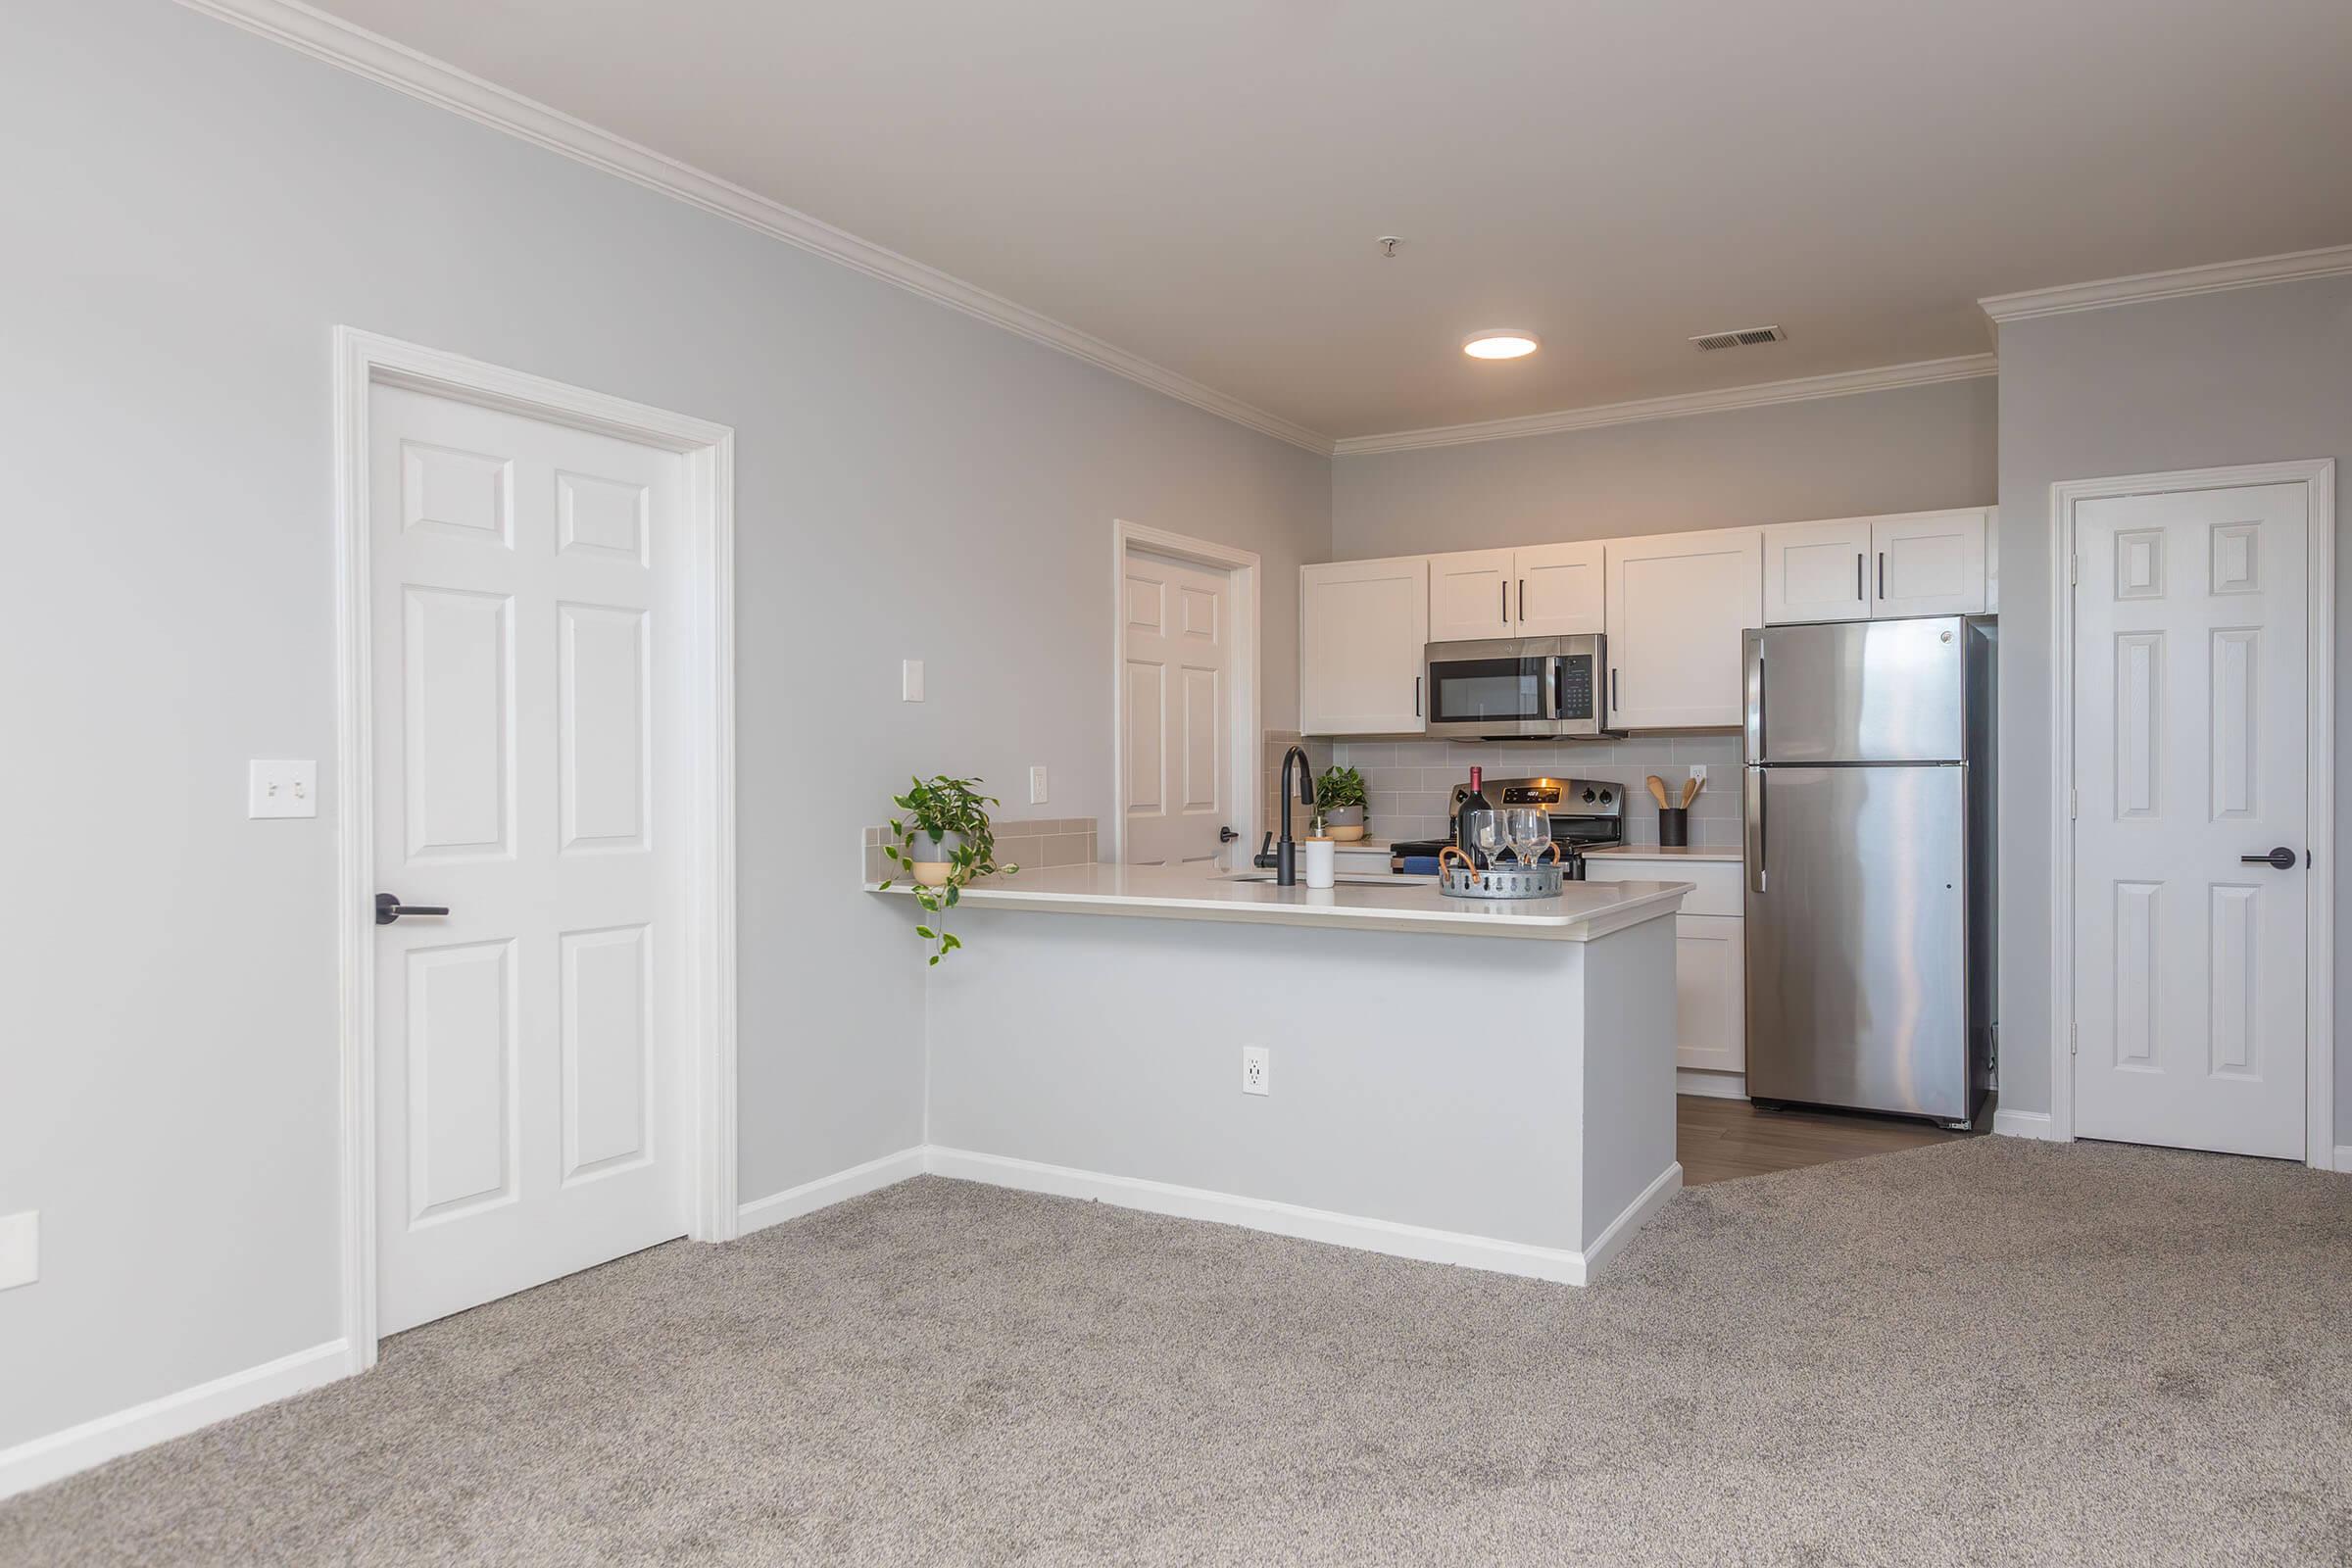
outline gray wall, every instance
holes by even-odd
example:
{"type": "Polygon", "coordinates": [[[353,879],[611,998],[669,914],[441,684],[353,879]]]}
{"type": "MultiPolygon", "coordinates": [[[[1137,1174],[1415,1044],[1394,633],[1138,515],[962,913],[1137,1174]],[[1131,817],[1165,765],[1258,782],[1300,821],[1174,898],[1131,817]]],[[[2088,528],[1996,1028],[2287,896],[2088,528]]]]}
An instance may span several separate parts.
{"type": "MultiPolygon", "coordinates": [[[[2337,671],[2352,658],[2352,551],[2345,538],[2352,502],[2352,278],[2339,277],[2033,319],[2001,329],[1999,381],[2002,615],[2001,793],[2002,1102],[2011,1109],[2048,1109],[2051,803],[2049,487],[2062,480],[2275,461],[2333,458],[2337,461],[2337,671]]],[[[2337,863],[2332,869],[2336,911],[2336,1141],[2352,1126],[2352,1003],[2345,847],[2352,844],[2352,680],[2336,685],[2337,863]]]]}
{"type": "Polygon", "coordinates": [[[329,328],[346,322],[733,424],[739,433],[742,1194],[747,1200],[920,1141],[922,985],[904,912],[854,891],[855,837],[910,770],[975,770],[1009,791],[1033,762],[1053,768],[1054,817],[1109,812],[1108,525],[1118,515],[1259,550],[1266,565],[1264,722],[1295,727],[1295,566],[1328,554],[1329,465],[1043,348],[158,0],[13,7],[0,66],[0,142],[11,184],[0,218],[0,481],[9,549],[0,581],[0,814],[13,828],[0,924],[0,1211],[42,1210],[42,1281],[0,1298],[0,1446],[329,1341],[336,1336],[334,821],[246,822],[246,758],[333,758],[329,328]],[[928,660],[929,703],[898,704],[898,660],[928,660]]]}
{"type": "Polygon", "coordinates": [[[1503,441],[1340,458],[1333,465],[1333,559],[1357,559],[1989,504],[1995,496],[1996,385],[1990,376],[1964,381],[1503,441]]]}

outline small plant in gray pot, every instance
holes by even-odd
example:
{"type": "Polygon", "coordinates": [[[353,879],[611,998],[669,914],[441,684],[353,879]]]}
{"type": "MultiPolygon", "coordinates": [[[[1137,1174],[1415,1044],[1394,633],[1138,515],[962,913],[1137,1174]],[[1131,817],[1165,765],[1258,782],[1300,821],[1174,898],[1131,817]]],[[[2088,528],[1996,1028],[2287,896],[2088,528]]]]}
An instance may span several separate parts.
{"type": "MultiPolygon", "coordinates": [[[[892,862],[905,868],[914,883],[913,894],[928,918],[916,926],[917,935],[935,947],[927,961],[933,966],[962,944],[945,929],[944,914],[958,903],[961,889],[977,878],[1017,871],[1019,866],[995,864],[993,825],[987,808],[1002,802],[978,793],[979,780],[938,775],[928,781],[912,778],[909,793],[892,799],[903,813],[889,824],[900,842],[883,846],[892,862]]],[[[884,890],[894,886],[895,877],[879,884],[884,890]]]]}
{"type": "Polygon", "coordinates": [[[1365,784],[1358,769],[1334,765],[1326,769],[1316,782],[1316,805],[1328,835],[1336,841],[1355,841],[1363,838],[1367,827],[1365,784]]]}

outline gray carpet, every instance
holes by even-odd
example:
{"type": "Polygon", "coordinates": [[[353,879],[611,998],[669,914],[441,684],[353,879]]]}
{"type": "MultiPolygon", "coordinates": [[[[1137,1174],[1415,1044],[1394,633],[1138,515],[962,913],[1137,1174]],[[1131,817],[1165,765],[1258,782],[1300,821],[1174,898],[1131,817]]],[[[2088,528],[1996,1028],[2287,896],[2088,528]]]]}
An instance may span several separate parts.
{"type": "Polygon", "coordinates": [[[926,1177],[716,1250],[676,1243],[389,1341],[377,1372],[149,1450],[0,1507],[0,1560],[10,1564],[1030,1562],[2344,1563],[2352,1560],[2352,1181],[2272,1163],[2117,1148],[1986,1139],[1686,1191],[1596,1288],[1583,1292],[926,1177]]]}

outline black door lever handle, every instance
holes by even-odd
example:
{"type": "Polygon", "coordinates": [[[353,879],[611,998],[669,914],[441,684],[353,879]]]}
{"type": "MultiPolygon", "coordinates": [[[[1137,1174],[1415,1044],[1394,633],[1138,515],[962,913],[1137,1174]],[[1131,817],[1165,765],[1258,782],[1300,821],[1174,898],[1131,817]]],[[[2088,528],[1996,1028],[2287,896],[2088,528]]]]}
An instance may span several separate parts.
{"type": "Polygon", "coordinates": [[[388,925],[404,915],[432,916],[447,916],[450,912],[449,906],[408,906],[401,905],[396,895],[380,893],[375,896],[375,924],[388,925]]]}
{"type": "Polygon", "coordinates": [[[2241,856],[2241,863],[2267,863],[2278,870],[2294,869],[2297,859],[2295,853],[2286,847],[2280,846],[2266,854],[2241,856]]]}

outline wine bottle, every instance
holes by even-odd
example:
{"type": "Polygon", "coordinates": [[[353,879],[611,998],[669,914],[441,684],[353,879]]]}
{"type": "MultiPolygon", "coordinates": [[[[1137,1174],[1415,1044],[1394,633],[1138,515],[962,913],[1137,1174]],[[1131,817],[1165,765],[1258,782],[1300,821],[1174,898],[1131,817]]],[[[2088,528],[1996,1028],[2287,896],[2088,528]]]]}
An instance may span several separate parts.
{"type": "Polygon", "coordinates": [[[1488,861],[1478,846],[1479,824],[1492,816],[1492,807],[1483,792],[1483,768],[1475,765],[1470,768],[1468,792],[1460,804],[1455,820],[1455,845],[1474,867],[1484,867],[1488,861]]]}

